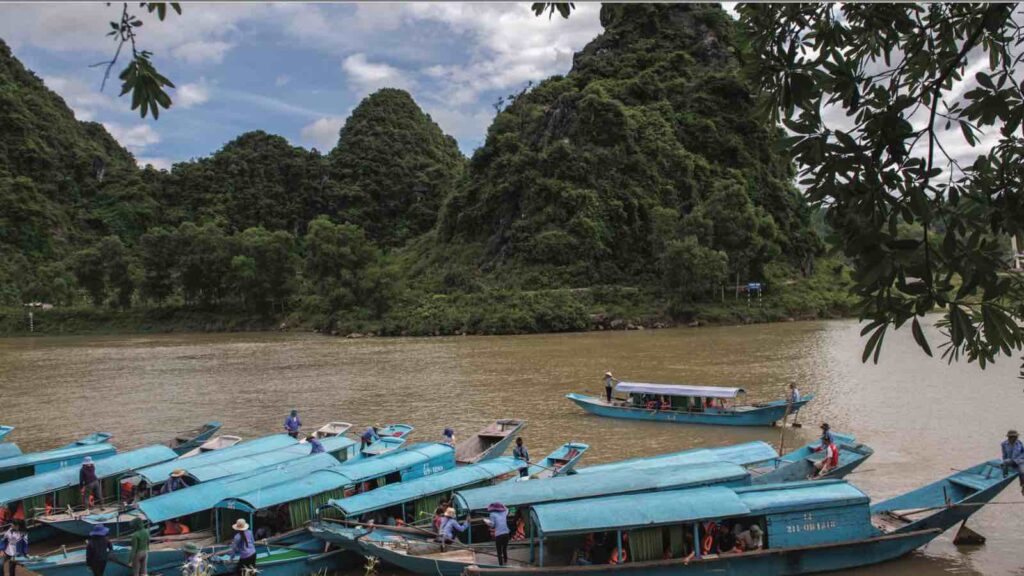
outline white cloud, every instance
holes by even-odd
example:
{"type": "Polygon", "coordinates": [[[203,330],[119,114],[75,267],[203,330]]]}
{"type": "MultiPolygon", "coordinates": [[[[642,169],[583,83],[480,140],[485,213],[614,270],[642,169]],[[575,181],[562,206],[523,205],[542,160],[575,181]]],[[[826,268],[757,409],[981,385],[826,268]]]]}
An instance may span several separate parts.
{"type": "Polygon", "coordinates": [[[360,92],[371,92],[382,87],[409,88],[414,84],[397,68],[385,63],[377,63],[368,61],[366,54],[358,53],[349,56],[344,59],[342,66],[353,88],[360,92]]]}
{"type": "Polygon", "coordinates": [[[184,109],[203,104],[209,100],[209,90],[204,78],[197,83],[192,83],[179,86],[176,90],[176,97],[173,103],[184,109]]]}
{"type": "Polygon", "coordinates": [[[202,64],[209,63],[218,64],[223,62],[225,55],[230,49],[234,47],[234,44],[222,41],[196,41],[186,43],[176,47],[172,50],[172,54],[177,58],[181,59],[190,64],[202,64]]]}
{"type": "Polygon", "coordinates": [[[323,117],[303,127],[300,132],[303,142],[313,146],[322,151],[328,151],[334,148],[337,143],[340,129],[345,124],[345,119],[341,117],[323,117]]]}
{"type": "Polygon", "coordinates": [[[44,76],[43,81],[46,86],[61,96],[69,107],[73,110],[77,119],[84,121],[90,121],[95,119],[98,112],[113,109],[117,106],[116,100],[111,96],[100,91],[98,86],[92,86],[77,78],[62,76],[44,76]]]}
{"type": "Polygon", "coordinates": [[[139,167],[143,168],[148,165],[151,165],[158,170],[170,170],[174,161],[168,158],[162,157],[137,157],[136,162],[139,167]]]}
{"type": "Polygon", "coordinates": [[[134,153],[142,152],[148,146],[159,143],[161,139],[158,133],[148,124],[137,124],[130,126],[112,122],[104,122],[103,125],[113,137],[130,151],[134,153]]]}
{"type": "Polygon", "coordinates": [[[284,86],[291,82],[291,78],[287,75],[279,75],[275,80],[275,86],[280,87],[284,86]]]}

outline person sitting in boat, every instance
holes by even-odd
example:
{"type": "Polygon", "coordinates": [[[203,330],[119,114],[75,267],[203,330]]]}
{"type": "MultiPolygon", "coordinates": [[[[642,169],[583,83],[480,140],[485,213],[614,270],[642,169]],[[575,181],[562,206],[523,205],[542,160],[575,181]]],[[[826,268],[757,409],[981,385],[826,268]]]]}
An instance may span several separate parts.
{"type": "Polygon", "coordinates": [[[442,443],[446,444],[450,446],[455,446],[455,432],[451,427],[447,427],[443,430],[442,437],[442,443]]]}
{"type": "Polygon", "coordinates": [[[95,466],[91,457],[87,456],[83,459],[79,477],[79,485],[82,497],[83,505],[88,509],[95,502],[100,502],[103,500],[102,487],[95,470],[95,466]]]}
{"type": "Polygon", "coordinates": [[[820,452],[824,451],[824,459],[814,463],[815,472],[808,479],[820,478],[825,476],[838,465],[839,459],[839,450],[833,442],[830,435],[826,438],[823,434],[823,445],[812,448],[812,452],[820,452]]]}
{"type": "Polygon", "coordinates": [[[751,551],[763,549],[763,533],[759,525],[755,523],[746,530],[741,531],[737,537],[737,541],[740,547],[744,551],[751,551]]]}
{"type": "Polygon", "coordinates": [[[604,376],[604,383],[606,399],[607,403],[611,404],[612,400],[613,387],[620,381],[615,379],[610,371],[607,371],[604,376]]]}
{"type": "Polygon", "coordinates": [[[1001,466],[1004,478],[1012,470],[1018,473],[1021,487],[1022,494],[1024,494],[1024,461],[1024,445],[1018,438],[1018,434],[1016,430],[1008,430],[1006,439],[1001,444],[1002,461],[1001,466]]]}
{"type": "Polygon", "coordinates": [[[311,435],[306,438],[306,440],[311,446],[310,454],[316,454],[325,452],[325,448],[321,442],[313,435],[311,435]]]}
{"type": "Polygon", "coordinates": [[[298,410],[293,409],[288,417],[284,420],[284,427],[288,435],[293,438],[298,439],[301,426],[301,421],[298,415],[298,410]]]}
{"type": "Polygon", "coordinates": [[[183,489],[188,487],[184,479],[186,471],[182,469],[175,469],[170,473],[169,478],[161,487],[158,494],[165,494],[173,492],[177,490],[183,489]]]}
{"type": "Polygon", "coordinates": [[[669,397],[664,395],[660,397],[660,410],[671,410],[672,406],[671,401],[669,397]]]}
{"type": "Polygon", "coordinates": [[[376,429],[372,426],[367,427],[360,437],[361,439],[361,448],[364,449],[369,446],[376,442],[380,439],[376,429]]]}
{"type": "Polygon", "coordinates": [[[204,561],[201,553],[201,549],[195,542],[189,542],[184,545],[183,550],[186,556],[185,564],[182,568],[182,572],[183,576],[200,576],[205,573],[210,572],[208,568],[204,566],[204,561]]]}
{"type": "Polygon", "coordinates": [[[717,536],[715,540],[715,552],[721,555],[736,552],[737,540],[731,529],[725,524],[719,524],[717,528],[717,536]]]}
{"type": "Polygon", "coordinates": [[[436,533],[440,533],[442,524],[444,519],[444,513],[451,505],[451,501],[441,501],[435,511],[433,521],[434,530],[436,533]]]}
{"type": "Polygon", "coordinates": [[[704,537],[701,543],[701,551],[703,557],[715,553],[717,549],[718,528],[716,522],[710,521],[704,524],[703,529],[704,537]]]}
{"type": "Polygon", "coordinates": [[[521,466],[519,469],[519,474],[520,478],[524,478],[528,476],[529,453],[521,437],[517,437],[515,443],[512,453],[514,459],[522,462],[521,466]]]}
{"type": "Polygon", "coordinates": [[[165,522],[162,534],[166,536],[180,535],[189,534],[191,531],[189,527],[182,522],[180,518],[173,518],[175,519],[170,519],[165,522]]]}
{"type": "Polygon", "coordinates": [[[469,521],[459,523],[456,518],[456,511],[452,506],[445,510],[437,540],[443,544],[449,544],[457,541],[456,532],[461,533],[465,531],[469,528],[469,521]]]}
{"type": "Polygon", "coordinates": [[[611,564],[622,564],[629,561],[629,553],[628,555],[629,546],[628,533],[622,533],[621,548],[616,544],[613,548],[608,563],[611,564]]]}

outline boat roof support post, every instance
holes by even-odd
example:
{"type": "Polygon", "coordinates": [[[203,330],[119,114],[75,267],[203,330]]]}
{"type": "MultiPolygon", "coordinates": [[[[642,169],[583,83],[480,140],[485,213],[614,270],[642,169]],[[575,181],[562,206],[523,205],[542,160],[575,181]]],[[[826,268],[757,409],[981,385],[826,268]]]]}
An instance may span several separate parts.
{"type": "Polygon", "coordinates": [[[539,555],[538,566],[543,568],[544,564],[544,539],[542,536],[539,540],[539,555]]]}
{"type": "Polygon", "coordinates": [[[699,560],[701,556],[700,537],[700,522],[693,522],[693,543],[694,557],[699,560]]]}
{"type": "Polygon", "coordinates": [[[622,534],[622,530],[620,529],[616,531],[617,545],[617,551],[618,549],[617,558],[617,563],[623,563],[623,551],[622,534]]]}
{"type": "Polygon", "coordinates": [[[530,563],[534,563],[536,560],[534,546],[534,523],[532,517],[529,521],[528,531],[529,549],[529,559],[530,563]]]}
{"type": "Polygon", "coordinates": [[[221,540],[220,517],[219,508],[214,508],[214,520],[215,538],[215,542],[220,542],[221,540]]]}

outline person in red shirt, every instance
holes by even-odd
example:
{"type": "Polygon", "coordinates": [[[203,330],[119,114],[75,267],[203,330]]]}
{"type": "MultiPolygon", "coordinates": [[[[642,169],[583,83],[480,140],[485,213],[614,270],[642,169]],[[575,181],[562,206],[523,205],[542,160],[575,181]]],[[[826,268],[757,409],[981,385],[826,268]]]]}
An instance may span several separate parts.
{"type": "Polygon", "coordinates": [[[838,448],[832,440],[831,436],[823,437],[823,441],[821,445],[812,449],[813,452],[825,451],[823,459],[813,464],[816,472],[811,474],[808,479],[820,478],[825,476],[838,465],[839,459],[839,452],[838,448]]]}

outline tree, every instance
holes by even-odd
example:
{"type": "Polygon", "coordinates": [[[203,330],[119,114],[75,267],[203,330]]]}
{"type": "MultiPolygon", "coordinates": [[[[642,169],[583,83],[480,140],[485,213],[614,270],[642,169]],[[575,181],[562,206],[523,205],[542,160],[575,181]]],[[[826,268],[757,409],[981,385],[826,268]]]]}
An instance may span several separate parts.
{"type": "Polygon", "coordinates": [[[674,300],[687,302],[710,292],[726,280],[728,271],[728,256],[723,252],[702,246],[694,236],[688,236],[681,240],[674,240],[669,242],[659,260],[663,284],[668,295],[674,300]]]}
{"type": "Polygon", "coordinates": [[[71,267],[79,286],[85,290],[96,307],[102,306],[106,299],[107,289],[105,269],[102,255],[96,247],[90,247],[77,252],[72,256],[71,267]]]}
{"type": "Polygon", "coordinates": [[[145,298],[158,304],[165,302],[173,293],[175,288],[175,270],[179,259],[178,240],[175,232],[162,228],[155,228],[150,230],[139,239],[139,257],[143,272],[141,287],[142,293],[145,298]]]}
{"type": "Polygon", "coordinates": [[[114,291],[114,300],[110,303],[115,304],[123,310],[130,307],[135,285],[130,268],[127,251],[119,238],[115,236],[109,236],[102,239],[98,246],[99,255],[102,260],[107,285],[114,291]]]}
{"type": "Polygon", "coordinates": [[[382,268],[381,256],[378,248],[366,238],[365,232],[358,226],[350,224],[335,224],[326,217],[322,216],[310,222],[305,240],[305,272],[323,311],[332,322],[340,312],[349,312],[380,316],[383,312],[390,277],[382,268]]]}
{"type": "Polygon", "coordinates": [[[936,307],[944,309],[945,355],[950,361],[963,356],[982,365],[1024,346],[1024,333],[1015,318],[1024,313],[1024,283],[1019,275],[1008,273],[999,237],[1024,232],[1024,195],[1019,185],[1024,172],[1024,139],[1020,136],[1024,110],[1024,87],[1015,75],[1024,60],[1024,30],[1014,19],[1023,13],[1017,4],[935,4],[741,5],[741,21],[749,33],[757,80],[765,94],[766,109],[793,134],[784,142],[801,168],[801,181],[810,200],[827,208],[826,220],[836,233],[840,248],[855,263],[855,286],[869,338],[863,355],[877,361],[886,331],[911,321],[914,337],[925,353],[932,354],[918,319],[936,307]],[[900,222],[922,226],[922,238],[901,235],[900,222]],[[941,228],[945,235],[937,249],[929,239],[941,228]],[[825,115],[828,108],[844,113],[825,115]]]}
{"type": "Polygon", "coordinates": [[[290,233],[283,231],[268,232],[265,228],[249,228],[235,237],[235,242],[239,255],[233,257],[230,264],[233,281],[236,291],[242,295],[246,305],[262,311],[282,310],[286,301],[296,290],[295,278],[299,264],[298,257],[295,253],[295,239],[290,233]]]}
{"type": "Polygon", "coordinates": [[[231,240],[216,223],[208,223],[199,227],[189,221],[179,227],[177,233],[180,244],[179,276],[184,297],[187,302],[208,306],[219,301],[224,295],[229,276],[234,252],[231,240]]]}

